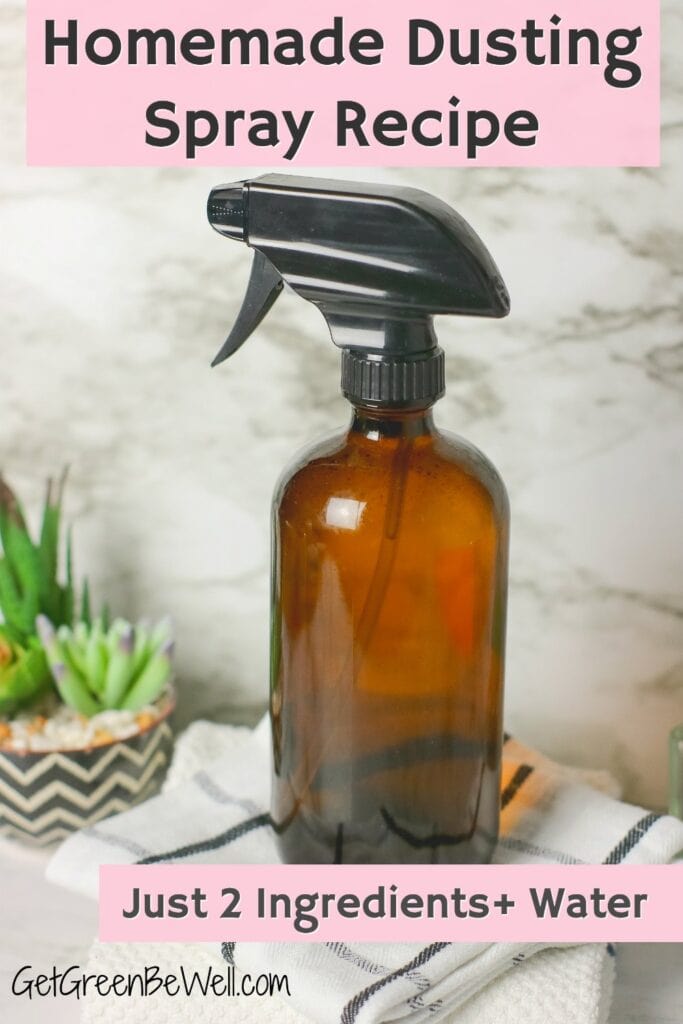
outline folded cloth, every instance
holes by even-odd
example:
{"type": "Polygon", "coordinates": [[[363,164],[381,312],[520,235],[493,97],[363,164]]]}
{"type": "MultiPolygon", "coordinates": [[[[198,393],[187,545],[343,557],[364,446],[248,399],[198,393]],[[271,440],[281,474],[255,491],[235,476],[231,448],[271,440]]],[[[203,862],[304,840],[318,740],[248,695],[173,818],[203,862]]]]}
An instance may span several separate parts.
{"type": "MultiPolygon", "coordinates": [[[[443,1024],[607,1024],[613,979],[613,958],[602,946],[586,945],[563,948],[545,949],[527,959],[515,958],[515,967],[505,972],[458,1008],[447,1011],[445,1017],[430,1013],[430,1019],[441,1020],[443,1024]]],[[[153,997],[100,997],[89,992],[82,1003],[81,1024],[217,1024],[310,1024],[311,1020],[329,1020],[325,981],[333,967],[320,963],[321,975],[313,978],[317,1012],[304,1016],[276,995],[233,998],[205,997],[197,986],[181,998],[160,992],[153,997]]],[[[205,979],[208,971],[221,971],[221,963],[214,949],[200,944],[94,944],[85,972],[94,975],[134,974],[152,964],[162,976],[198,976],[205,979]]],[[[364,953],[374,955],[376,960],[366,960],[367,984],[382,970],[389,971],[381,962],[386,949],[364,944],[364,953]]],[[[418,1005],[428,979],[417,970],[411,972],[412,993],[410,1006],[418,1005]]],[[[291,992],[294,999],[299,980],[288,962],[291,992]]],[[[378,1018],[355,1016],[353,1006],[339,1020],[366,1020],[378,1018]]],[[[412,1014],[387,1019],[413,1021],[412,1014]]],[[[266,967],[260,962],[259,973],[266,967]]]]}
{"type": "MultiPolygon", "coordinates": [[[[519,1024],[551,1019],[554,1024],[602,1024],[607,1020],[613,973],[609,951],[600,945],[549,949],[538,944],[398,943],[300,943],[223,943],[221,957],[241,971],[288,973],[292,1008],[321,1024],[377,1024],[401,1020],[407,1024],[450,1020],[463,1024],[519,1024]]],[[[267,812],[268,745],[266,722],[254,731],[195,722],[178,741],[176,754],[163,794],[139,807],[75,834],[60,847],[48,867],[48,879],[96,897],[100,863],[274,863],[278,859],[267,812]]],[[[504,747],[501,837],[493,859],[500,863],[666,863],[683,851],[683,822],[617,801],[615,783],[604,773],[585,773],[559,766],[509,738],[504,747]]],[[[212,1019],[206,999],[197,1020],[247,1020],[245,1000],[233,1016],[223,1000],[212,1019]]],[[[112,950],[112,966],[131,956],[129,947],[96,947],[94,957],[100,961],[112,950]]],[[[206,947],[169,947],[165,957],[192,964],[194,953],[206,947]]],[[[155,1000],[145,999],[145,1024],[152,1024],[155,1000]]],[[[119,1020],[119,1016],[104,1017],[102,1003],[94,1020],[119,1020]]],[[[140,963],[145,963],[144,947],[135,947],[140,963]]],[[[158,1020],[172,1020],[174,1015],[163,1011],[158,1020]]],[[[127,1024],[136,1020],[128,1007],[127,1024]]]]}

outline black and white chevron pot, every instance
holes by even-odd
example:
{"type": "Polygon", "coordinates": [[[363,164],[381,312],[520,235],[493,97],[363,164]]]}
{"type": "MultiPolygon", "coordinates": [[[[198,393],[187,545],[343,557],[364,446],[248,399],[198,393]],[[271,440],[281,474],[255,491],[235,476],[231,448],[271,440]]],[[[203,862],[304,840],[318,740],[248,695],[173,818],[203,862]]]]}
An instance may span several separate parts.
{"type": "Polygon", "coordinates": [[[155,794],[160,787],[169,764],[173,743],[170,710],[164,716],[148,728],[126,739],[89,749],[47,752],[17,752],[0,750],[0,833],[44,846],[63,838],[69,833],[134,805],[155,794]]]}

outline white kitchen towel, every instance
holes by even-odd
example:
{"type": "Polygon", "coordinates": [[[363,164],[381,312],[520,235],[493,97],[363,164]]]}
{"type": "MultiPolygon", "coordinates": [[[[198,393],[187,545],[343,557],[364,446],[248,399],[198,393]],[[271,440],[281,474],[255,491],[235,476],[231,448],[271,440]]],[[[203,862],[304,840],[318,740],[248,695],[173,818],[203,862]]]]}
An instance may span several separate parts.
{"type": "MultiPolygon", "coordinates": [[[[598,946],[543,951],[533,944],[398,943],[234,944],[226,940],[221,950],[224,960],[249,973],[286,972],[290,978],[291,1002],[296,1010],[323,1024],[373,1024],[395,1021],[417,1024],[447,1020],[497,1024],[552,1020],[554,1024],[601,1024],[607,1019],[612,975],[608,951],[598,946]],[[577,974],[585,978],[579,992],[576,987],[577,974]]],[[[267,815],[268,746],[266,724],[253,731],[196,722],[180,740],[164,793],[141,806],[76,834],[59,847],[47,870],[50,879],[95,897],[99,863],[273,863],[278,859],[267,815]]],[[[501,837],[493,860],[510,863],[666,863],[683,851],[683,822],[619,802],[611,779],[603,773],[580,773],[557,765],[509,738],[504,749],[501,837]]],[[[225,1000],[216,1019],[231,1020],[225,1000]]],[[[183,947],[182,962],[192,959],[191,947],[183,947]]],[[[148,1024],[154,1000],[146,999],[148,1024]]]]}
{"type": "MultiPolygon", "coordinates": [[[[145,965],[154,965],[162,976],[182,977],[183,970],[192,992],[179,997],[160,992],[151,997],[101,997],[89,991],[82,1004],[81,1024],[189,1024],[306,1024],[325,1019],[327,999],[322,975],[312,986],[317,1008],[313,1014],[305,1016],[295,1009],[291,998],[288,1002],[276,995],[226,997],[203,995],[197,984],[191,985],[195,975],[205,983],[210,972],[220,972],[226,965],[217,961],[215,948],[197,944],[94,944],[85,971],[91,975],[136,974],[145,965]]],[[[607,1024],[613,981],[613,955],[603,947],[589,945],[546,949],[529,958],[515,958],[513,967],[441,1019],[430,1014],[430,1020],[440,1019],[443,1024],[607,1024]]],[[[368,980],[377,979],[379,969],[389,970],[378,962],[384,950],[377,949],[375,961],[367,961],[368,980]]],[[[418,1002],[426,980],[415,970],[412,975],[413,1002],[418,1002]]],[[[296,997],[296,981],[291,975],[291,995],[296,997]]],[[[351,1008],[344,1019],[353,1019],[351,1008]]]]}

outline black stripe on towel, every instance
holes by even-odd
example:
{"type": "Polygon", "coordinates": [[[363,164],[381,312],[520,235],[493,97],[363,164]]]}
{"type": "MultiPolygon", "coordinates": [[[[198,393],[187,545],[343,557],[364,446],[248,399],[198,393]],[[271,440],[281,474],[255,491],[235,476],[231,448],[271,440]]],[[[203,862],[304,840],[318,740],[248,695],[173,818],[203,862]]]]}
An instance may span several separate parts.
{"type": "Polygon", "coordinates": [[[537,858],[554,861],[561,864],[585,864],[586,862],[563,852],[544,847],[510,836],[500,836],[498,842],[501,847],[531,855],[537,858]]]}
{"type": "Polygon", "coordinates": [[[531,775],[534,770],[532,766],[525,764],[521,764],[517,769],[510,781],[503,791],[501,797],[501,809],[505,809],[515,796],[527,778],[531,775]]]}
{"type": "Polygon", "coordinates": [[[340,1024],[354,1024],[363,1005],[377,992],[397,978],[405,976],[426,963],[442,950],[452,944],[445,942],[436,942],[422,949],[419,954],[408,963],[394,971],[387,976],[378,980],[358,993],[343,1009],[340,1020],[340,1024]]]}
{"type": "MultiPolygon", "coordinates": [[[[391,974],[391,969],[355,952],[352,948],[343,943],[333,943],[329,942],[324,944],[327,949],[343,961],[352,963],[361,970],[374,975],[385,976],[391,974]]],[[[421,971],[415,970],[404,975],[417,986],[419,994],[427,991],[431,985],[429,979],[421,971]]]]}
{"type": "Polygon", "coordinates": [[[101,829],[97,826],[92,825],[87,827],[83,830],[84,834],[95,838],[102,842],[125,850],[139,857],[147,856],[149,851],[145,848],[126,837],[116,836],[101,829]]]}
{"type": "Polygon", "coordinates": [[[350,947],[344,943],[340,942],[328,942],[324,944],[328,950],[344,962],[350,962],[360,969],[372,975],[386,976],[391,973],[390,968],[371,960],[367,957],[357,953],[350,947]]]}
{"type": "Polygon", "coordinates": [[[615,847],[604,861],[603,864],[617,864],[624,860],[628,854],[651,828],[662,816],[660,813],[649,813],[638,821],[615,847]]]}
{"type": "Polygon", "coordinates": [[[198,853],[213,851],[230,843],[248,833],[271,823],[270,815],[266,812],[241,822],[220,834],[211,838],[166,852],[146,857],[136,862],[141,865],[145,865],[183,858],[198,853]]]}

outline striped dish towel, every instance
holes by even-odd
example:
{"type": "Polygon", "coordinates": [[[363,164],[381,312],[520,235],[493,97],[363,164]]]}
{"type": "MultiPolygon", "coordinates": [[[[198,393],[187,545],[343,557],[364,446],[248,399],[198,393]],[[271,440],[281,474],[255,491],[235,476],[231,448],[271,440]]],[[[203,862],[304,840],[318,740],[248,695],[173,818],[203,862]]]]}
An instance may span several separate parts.
{"type": "MultiPolygon", "coordinates": [[[[200,946],[166,947],[95,945],[91,964],[110,973],[148,962],[192,965],[207,958],[252,974],[267,972],[286,973],[290,980],[291,1001],[271,1019],[291,1021],[307,1019],[326,1024],[371,1024],[452,1021],[458,1024],[524,1024],[552,1020],[554,1024],[605,1024],[608,1018],[613,974],[611,950],[600,945],[548,949],[536,944],[396,943],[236,944],[226,941],[219,951],[200,946]]],[[[59,848],[48,867],[48,879],[96,898],[100,863],[273,863],[278,859],[268,819],[268,725],[249,730],[198,722],[181,736],[163,793],[142,806],[73,835],[59,848]]],[[[667,863],[683,852],[683,822],[619,802],[610,776],[564,768],[508,738],[504,748],[501,837],[493,860],[500,863],[667,863]]],[[[84,1021],[105,1024],[186,1020],[187,1004],[164,996],[156,998],[99,1000],[84,1011],[84,1021]]],[[[201,999],[191,1012],[197,1021],[250,1021],[255,1002],[201,999]]],[[[263,999],[257,1019],[266,1020],[280,1003],[263,999]]]]}

